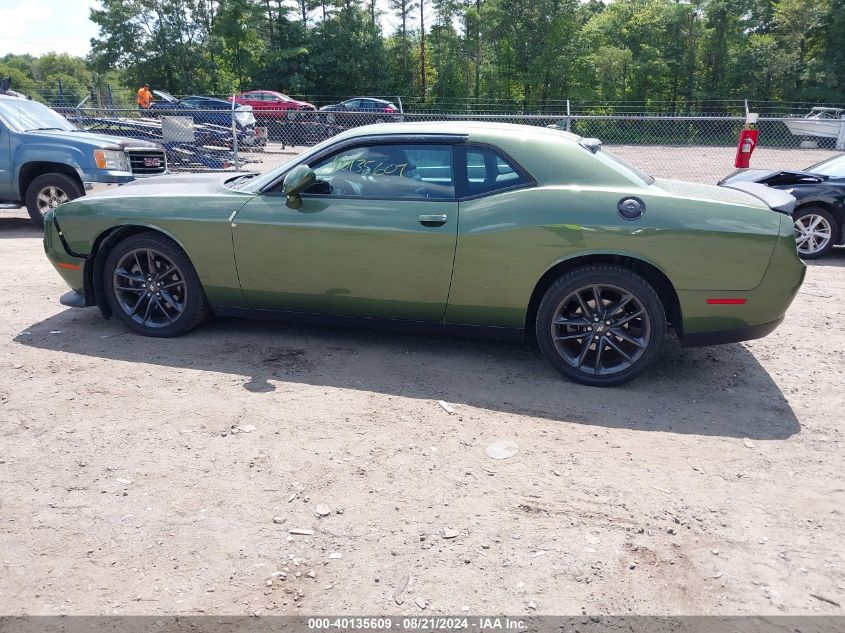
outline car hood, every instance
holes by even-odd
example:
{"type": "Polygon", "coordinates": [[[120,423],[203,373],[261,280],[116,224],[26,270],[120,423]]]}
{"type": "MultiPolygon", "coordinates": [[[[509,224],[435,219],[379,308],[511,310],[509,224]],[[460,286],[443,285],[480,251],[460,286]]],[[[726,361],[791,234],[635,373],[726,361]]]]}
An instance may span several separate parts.
{"type": "Polygon", "coordinates": [[[719,182],[719,184],[726,184],[738,182],[753,182],[760,183],[772,186],[783,186],[802,184],[812,184],[822,182],[828,179],[828,176],[797,170],[753,170],[748,169],[735,171],[719,182]]]}
{"type": "Polygon", "coordinates": [[[176,174],[159,176],[135,180],[117,188],[110,189],[96,195],[96,197],[107,197],[172,196],[193,196],[227,192],[242,193],[225,187],[224,183],[239,176],[244,173],[228,172],[223,173],[195,174],[176,174]]]}
{"type": "Polygon", "coordinates": [[[87,145],[95,149],[115,149],[142,148],[148,149],[157,148],[155,144],[145,141],[132,138],[121,137],[89,132],[79,131],[44,130],[28,132],[27,134],[42,137],[46,142],[66,141],[70,144],[79,145],[87,145]]]}
{"type": "Polygon", "coordinates": [[[319,110],[322,111],[330,110],[338,108],[340,104],[331,104],[320,107],[319,110]]]}

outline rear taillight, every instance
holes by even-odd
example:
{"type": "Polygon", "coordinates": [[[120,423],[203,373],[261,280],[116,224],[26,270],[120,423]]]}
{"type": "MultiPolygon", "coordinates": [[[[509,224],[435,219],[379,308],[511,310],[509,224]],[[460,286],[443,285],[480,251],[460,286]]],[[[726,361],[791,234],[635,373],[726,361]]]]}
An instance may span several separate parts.
{"type": "Polygon", "coordinates": [[[383,109],[385,113],[395,113],[396,111],[396,109],[391,107],[387,107],[383,109]]]}

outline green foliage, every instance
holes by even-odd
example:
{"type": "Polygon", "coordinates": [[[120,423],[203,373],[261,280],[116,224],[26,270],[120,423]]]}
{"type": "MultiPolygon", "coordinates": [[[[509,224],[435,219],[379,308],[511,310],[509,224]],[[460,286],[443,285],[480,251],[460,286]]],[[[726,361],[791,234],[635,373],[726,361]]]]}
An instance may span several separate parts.
{"type": "Polygon", "coordinates": [[[708,100],[746,98],[753,101],[845,102],[845,0],[454,0],[386,0],[392,32],[384,33],[375,0],[103,0],[89,15],[100,30],[87,60],[53,53],[39,57],[8,55],[0,59],[0,72],[23,91],[54,90],[61,79],[67,101],[84,98],[95,87],[126,85],[128,94],[145,82],[176,94],[221,93],[257,88],[274,89],[301,95],[320,95],[326,101],[359,94],[402,95],[415,99],[418,107],[463,109],[496,99],[502,108],[552,112],[557,100],[570,99],[582,102],[645,102],[666,111],[684,113],[704,110],[723,111],[724,106],[708,100]],[[425,16],[425,30],[420,29],[420,16],[425,16]]]}

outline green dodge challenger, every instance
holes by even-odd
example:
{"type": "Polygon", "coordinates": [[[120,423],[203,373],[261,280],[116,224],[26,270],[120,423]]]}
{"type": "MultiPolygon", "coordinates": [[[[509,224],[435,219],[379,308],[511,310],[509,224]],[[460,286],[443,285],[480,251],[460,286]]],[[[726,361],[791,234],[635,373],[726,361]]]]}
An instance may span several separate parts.
{"type": "Polygon", "coordinates": [[[534,337],[548,361],[571,380],[594,386],[618,385],[636,377],[656,359],[670,326],[686,346],[727,343],[764,336],[778,326],[804,278],[805,268],[797,254],[791,212],[795,202],[789,194],[749,182],[717,187],[652,178],[602,150],[600,142],[553,129],[501,124],[457,122],[374,125],[343,132],[266,174],[171,175],[130,183],[114,191],[65,203],[46,217],[45,248],[49,259],[72,289],[61,302],[75,307],[98,306],[105,318],[115,314],[129,329],[148,336],[175,336],[189,331],[210,314],[257,316],[271,319],[425,329],[480,336],[534,337]]]}

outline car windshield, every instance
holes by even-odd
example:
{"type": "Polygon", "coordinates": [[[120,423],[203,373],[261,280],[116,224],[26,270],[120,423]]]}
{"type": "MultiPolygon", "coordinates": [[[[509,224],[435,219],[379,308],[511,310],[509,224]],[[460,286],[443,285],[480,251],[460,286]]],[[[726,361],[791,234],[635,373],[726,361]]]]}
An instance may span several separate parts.
{"type": "Polygon", "coordinates": [[[816,164],[806,169],[807,172],[836,178],[845,177],[845,154],[836,156],[816,164]]]}
{"type": "Polygon", "coordinates": [[[267,172],[247,178],[241,178],[230,181],[226,184],[231,188],[237,190],[258,193],[266,186],[274,181],[282,174],[298,163],[303,162],[307,165],[309,157],[320,152],[324,148],[337,141],[333,138],[329,138],[313,146],[310,150],[304,154],[296,156],[275,168],[267,172]]]}
{"type": "Polygon", "coordinates": [[[28,100],[15,98],[0,98],[0,116],[16,131],[50,130],[73,131],[77,129],[66,119],[55,111],[40,103],[28,100]]]}

